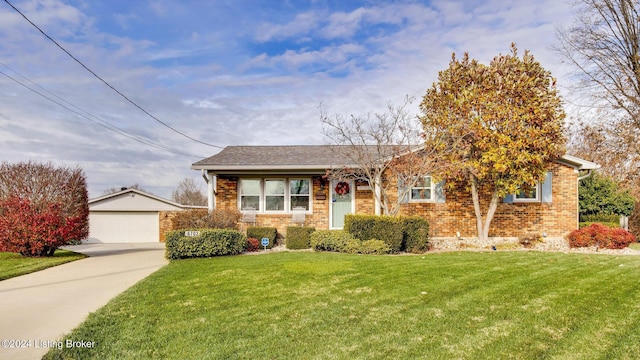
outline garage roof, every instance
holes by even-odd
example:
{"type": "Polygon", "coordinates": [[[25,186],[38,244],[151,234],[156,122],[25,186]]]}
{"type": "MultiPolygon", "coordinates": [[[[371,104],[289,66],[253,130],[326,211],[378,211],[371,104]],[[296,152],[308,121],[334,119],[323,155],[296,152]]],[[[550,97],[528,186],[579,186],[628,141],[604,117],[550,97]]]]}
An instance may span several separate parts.
{"type": "Polygon", "coordinates": [[[89,200],[89,211],[163,211],[180,210],[188,208],[207,208],[205,207],[184,205],[135,189],[127,189],[89,200]]]}

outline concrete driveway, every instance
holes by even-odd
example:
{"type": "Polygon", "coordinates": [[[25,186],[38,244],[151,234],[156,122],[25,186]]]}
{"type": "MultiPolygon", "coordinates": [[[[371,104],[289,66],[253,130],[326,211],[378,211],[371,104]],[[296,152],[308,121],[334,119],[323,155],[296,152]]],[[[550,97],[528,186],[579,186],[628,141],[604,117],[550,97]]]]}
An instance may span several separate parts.
{"type": "MultiPolygon", "coordinates": [[[[168,263],[164,258],[165,246],[161,243],[146,243],[144,244],[90,244],[65,247],[68,249],[88,255],[87,258],[19,277],[8,279],[0,282],[0,359],[39,359],[47,352],[49,347],[60,346],[59,339],[81,323],[90,313],[95,311],[119,294],[168,263]]],[[[91,342],[93,339],[73,339],[77,341],[91,342]]]]}

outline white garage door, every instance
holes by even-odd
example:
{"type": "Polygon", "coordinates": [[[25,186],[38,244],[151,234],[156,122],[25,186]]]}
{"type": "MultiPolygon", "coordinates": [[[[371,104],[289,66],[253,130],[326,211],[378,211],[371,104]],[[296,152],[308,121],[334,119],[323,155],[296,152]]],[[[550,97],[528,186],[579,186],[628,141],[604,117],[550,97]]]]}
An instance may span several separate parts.
{"type": "Polygon", "coordinates": [[[159,242],[159,219],[158,212],[90,212],[89,219],[90,234],[87,242],[113,243],[150,242],[159,242]]]}

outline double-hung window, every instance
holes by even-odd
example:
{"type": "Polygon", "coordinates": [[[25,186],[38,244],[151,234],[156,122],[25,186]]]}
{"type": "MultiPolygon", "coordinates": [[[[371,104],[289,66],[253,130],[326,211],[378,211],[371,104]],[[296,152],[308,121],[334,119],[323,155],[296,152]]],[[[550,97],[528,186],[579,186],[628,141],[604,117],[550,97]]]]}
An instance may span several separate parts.
{"type": "Polygon", "coordinates": [[[255,208],[253,209],[260,210],[261,185],[261,181],[258,179],[240,179],[240,209],[255,208]]]}
{"type": "Polygon", "coordinates": [[[424,176],[417,180],[415,184],[411,189],[411,193],[410,198],[411,201],[421,201],[426,202],[434,200],[433,194],[433,190],[432,177],[430,176],[424,176]]]}
{"type": "Polygon", "coordinates": [[[265,178],[263,179],[255,178],[257,179],[239,179],[239,206],[241,211],[247,208],[254,208],[259,212],[290,212],[296,207],[304,207],[307,211],[311,211],[311,180],[302,178],[280,179],[265,178]]]}
{"type": "Polygon", "coordinates": [[[289,182],[290,205],[289,209],[292,210],[296,207],[304,207],[307,211],[310,210],[310,183],[308,179],[290,179],[289,182]]]}
{"type": "Polygon", "coordinates": [[[285,211],[285,179],[266,179],[264,183],[265,203],[265,211],[285,211]]]}

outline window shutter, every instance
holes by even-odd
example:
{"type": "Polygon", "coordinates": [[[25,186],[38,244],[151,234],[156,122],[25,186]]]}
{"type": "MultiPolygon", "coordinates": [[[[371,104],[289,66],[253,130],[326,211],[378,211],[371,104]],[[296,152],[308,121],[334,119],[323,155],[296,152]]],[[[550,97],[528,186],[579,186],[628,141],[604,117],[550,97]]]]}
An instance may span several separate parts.
{"type": "Polygon", "coordinates": [[[435,202],[438,203],[445,203],[446,201],[445,185],[445,181],[444,180],[439,182],[435,185],[434,193],[435,191],[435,202]]]}
{"type": "Polygon", "coordinates": [[[546,175],[544,182],[541,183],[541,201],[544,203],[551,203],[552,201],[552,172],[547,172],[546,175]]]}
{"type": "Polygon", "coordinates": [[[409,201],[409,196],[410,196],[409,192],[405,192],[407,189],[406,185],[405,187],[405,182],[400,179],[398,181],[398,191],[399,203],[402,204],[407,204],[409,201]]]}
{"type": "Polygon", "coordinates": [[[513,203],[514,201],[514,194],[507,194],[503,199],[503,203],[513,203]]]}

